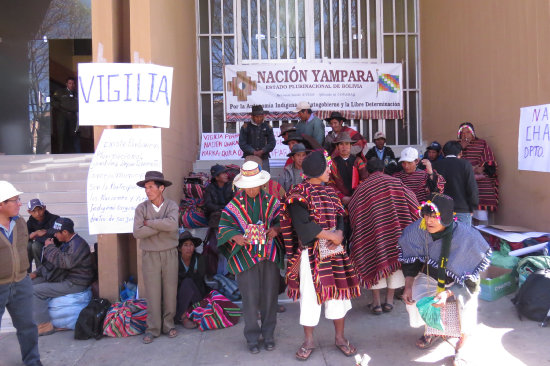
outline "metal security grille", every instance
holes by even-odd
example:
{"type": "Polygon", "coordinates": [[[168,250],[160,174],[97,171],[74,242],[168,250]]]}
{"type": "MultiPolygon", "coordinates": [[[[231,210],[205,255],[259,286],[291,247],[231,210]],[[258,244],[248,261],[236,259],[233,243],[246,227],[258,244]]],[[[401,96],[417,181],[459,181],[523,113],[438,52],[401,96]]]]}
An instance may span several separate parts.
{"type": "Polygon", "coordinates": [[[416,145],[420,143],[419,117],[420,102],[418,32],[418,0],[197,0],[200,68],[200,99],[202,132],[236,132],[241,124],[225,123],[223,100],[223,65],[274,62],[321,62],[335,59],[350,62],[394,62],[403,63],[405,118],[397,120],[352,120],[351,124],[370,141],[377,130],[386,132],[388,145],[416,145]]]}

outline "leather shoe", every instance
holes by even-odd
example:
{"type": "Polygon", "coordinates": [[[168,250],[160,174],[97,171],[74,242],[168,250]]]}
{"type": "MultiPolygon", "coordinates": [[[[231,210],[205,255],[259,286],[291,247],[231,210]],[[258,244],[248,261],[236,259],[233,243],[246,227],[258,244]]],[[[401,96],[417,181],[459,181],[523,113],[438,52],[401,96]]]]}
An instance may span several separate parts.
{"type": "Polygon", "coordinates": [[[273,351],[275,348],[275,343],[272,341],[267,341],[269,342],[265,342],[264,347],[267,351],[273,351]]]}
{"type": "Polygon", "coordinates": [[[251,345],[248,347],[251,354],[258,354],[260,351],[259,347],[257,346],[259,345],[251,345]]]}

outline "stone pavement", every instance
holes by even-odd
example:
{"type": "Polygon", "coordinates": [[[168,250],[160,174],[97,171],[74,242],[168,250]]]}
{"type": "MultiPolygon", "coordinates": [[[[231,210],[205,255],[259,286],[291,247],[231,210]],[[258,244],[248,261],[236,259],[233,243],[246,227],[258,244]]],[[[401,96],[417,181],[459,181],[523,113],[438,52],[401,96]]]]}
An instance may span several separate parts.
{"type": "MultiPolygon", "coordinates": [[[[355,365],[354,359],[344,357],[334,346],[333,323],[323,318],[315,331],[317,349],[306,363],[295,360],[294,355],[302,340],[302,329],[298,322],[299,307],[298,303],[287,303],[287,312],[279,314],[276,332],[276,350],[269,352],[263,350],[257,355],[249,355],[242,335],[243,327],[242,322],[232,328],[213,331],[188,330],[178,327],[180,334],[175,340],[162,336],[149,345],[142,344],[140,336],[113,339],[105,337],[98,341],[94,340],[82,341],[74,340],[72,331],[59,332],[53,335],[39,338],[39,346],[44,366],[60,366],[77,365],[90,366],[103,365],[112,366],[159,365],[251,365],[355,365]]],[[[492,302],[480,301],[479,326],[471,340],[467,354],[471,365],[550,365],[550,328],[539,328],[538,323],[528,320],[520,321],[510,301],[511,295],[492,302]]],[[[366,305],[370,299],[370,294],[353,301],[353,307],[346,319],[346,335],[361,353],[366,353],[372,358],[369,365],[373,366],[384,365],[452,365],[453,348],[443,341],[432,350],[423,351],[416,348],[414,343],[421,333],[421,329],[413,329],[408,326],[408,317],[403,302],[397,301],[393,313],[376,316],[366,312],[366,305]]],[[[20,365],[20,353],[15,333],[2,323],[3,331],[0,335],[0,366],[20,365]]]]}

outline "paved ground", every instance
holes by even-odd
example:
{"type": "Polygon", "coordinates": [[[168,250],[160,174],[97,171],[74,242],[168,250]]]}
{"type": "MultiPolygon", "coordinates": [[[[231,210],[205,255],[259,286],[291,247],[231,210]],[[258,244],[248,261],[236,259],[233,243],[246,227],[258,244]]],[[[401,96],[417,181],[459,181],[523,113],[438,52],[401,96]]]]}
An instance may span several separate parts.
{"type": "MultiPolygon", "coordinates": [[[[180,334],[175,340],[165,337],[157,338],[151,345],[143,345],[139,336],[120,339],[106,338],[84,341],[73,340],[73,331],[61,332],[39,339],[42,362],[47,366],[82,365],[86,366],[105,365],[133,365],[305,365],[295,360],[294,354],[302,339],[302,329],[298,323],[299,304],[289,303],[285,313],[279,314],[276,335],[277,349],[269,353],[263,349],[259,355],[252,355],[247,352],[242,334],[243,323],[228,329],[204,332],[179,328],[180,334]]],[[[550,365],[550,328],[540,328],[536,322],[519,320],[508,296],[493,302],[480,301],[479,326],[471,340],[468,355],[473,365],[550,365]]],[[[410,328],[404,304],[396,301],[396,309],[391,313],[378,316],[367,313],[365,308],[369,295],[353,301],[354,308],[350,311],[346,321],[346,335],[361,353],[367,353],[372,359],[369,365],[452,365],[453,349],[448,343],[441,343],[434,350],[424,351],[415,348],[414,342],[422,330],[410,328]]],[[[354,360],[344,357],[334,346],[332,323],[323,318],[316,330],[316,348],[307,365],[355,365],[354,360]]],[[[20,365],[19,347],[13,330],[3,321],[0,336],[0,366],[20,365]]]]}

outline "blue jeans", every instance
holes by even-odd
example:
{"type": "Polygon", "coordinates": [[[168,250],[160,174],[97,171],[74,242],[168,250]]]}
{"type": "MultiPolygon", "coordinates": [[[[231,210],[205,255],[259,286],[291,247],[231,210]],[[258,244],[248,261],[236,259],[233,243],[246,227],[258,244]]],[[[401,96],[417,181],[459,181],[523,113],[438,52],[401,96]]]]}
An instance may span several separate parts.
{"type": "Polygon", "coordinates": [[[30,278],[27,275],[22,281],[0,285],[0,322],[5,309],[7,309],[12,319],[13,324],[15,328],[21,351],[23,363],[28,366],[32,366],[41,365],[38,347],[38,331],[37,326],[33,319],[33,290],[30,278]]]}
{"type": "Polygon", "coordinates": [[[456,213],[457,221],[460,222],[461,222],[469,226],[472,226],[472,214],[470,213],[456,213]]]}

